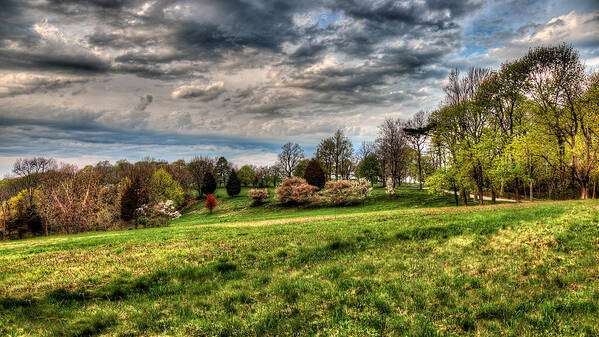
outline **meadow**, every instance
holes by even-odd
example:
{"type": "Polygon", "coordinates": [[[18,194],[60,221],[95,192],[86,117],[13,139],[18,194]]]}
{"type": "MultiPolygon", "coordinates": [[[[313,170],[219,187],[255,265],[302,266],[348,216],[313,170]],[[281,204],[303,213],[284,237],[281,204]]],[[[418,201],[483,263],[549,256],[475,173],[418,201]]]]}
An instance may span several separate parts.
{"type": "Polygon", "coordinates": [[[270,200],[264,206],[250,207],[248,197],[226,198],[221,189],[217,194],[220,205],[211,216],[198,203],[187,208],[181,218],[172,221],[168,227],[47,237],[0,243],[0,335],[5,336],[215,336],[306,336],[423,336],[454,335],[481,336],[566,335],[591,336],[599,334],[599,202],[593,200],[455,207],[452,196],[436,197],[412,188],[403,188],[396,199],[390,199],[378,188],[364,204],[345,207],[309,208],[283,207],[270,200]]]}

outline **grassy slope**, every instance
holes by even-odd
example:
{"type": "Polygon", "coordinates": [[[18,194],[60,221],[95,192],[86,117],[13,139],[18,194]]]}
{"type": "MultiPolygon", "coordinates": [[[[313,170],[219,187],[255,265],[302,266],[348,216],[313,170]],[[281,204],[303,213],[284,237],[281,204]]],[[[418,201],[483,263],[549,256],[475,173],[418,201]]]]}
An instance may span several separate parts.
{"type": "MultiPolygon", "coordinates": [[[[189,225],[190,219],[171,227],[130,231],[64,236],[0,243],[0,335],[260,335],[300,335],[321,333],[327,335],[423,335],[446,334],[485,335],[507,334],[590,335],[599,333],[599,204],[595,201],[528,204],[524,205],[395,213],[383,212],[333,219],[252,226],[255,222],[226,225],[189,225]]],[[[253,218],[268,219],[268,213],[253,218]]]]}
{"type": "Polygon", "coordinates": [[[250,207],[251,201],[247,196],[249,188],[243,188],[239,196],[232,198],[227,196],[225,190],[221,188],[215,192],[219,205],[211,216],[204,207],[204,203],[197,203],[187,208],[182,217],[172,222],[172,226],[205,223],[251,221],[305,217],[342,215],[411,208],[409,209],[456,206],[452,196],[432,196],[424,190],[420,191],[415,188],[403,188],[398,190],[398,198],[390,199],[382,188],[377,188],[372,191],[370,197],[362,204],[343,207],[308,207],[300,208],[279,205],[274,199],[274,189],[269,188],[269,197],[264,205],[257,207],[250,207]]]}

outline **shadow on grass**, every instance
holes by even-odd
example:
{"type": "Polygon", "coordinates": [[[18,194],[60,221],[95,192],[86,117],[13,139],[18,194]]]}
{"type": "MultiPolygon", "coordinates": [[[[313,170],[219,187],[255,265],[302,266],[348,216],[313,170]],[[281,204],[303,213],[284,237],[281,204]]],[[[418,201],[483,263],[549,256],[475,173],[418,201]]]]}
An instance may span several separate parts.
{"type": "MultiPolygon", "coordinates": [[[[466,213],[425,215],[415,218],[431,224],[410,224],[391,235],[371,233],[368,229],[353,237],[337,238],[329,239],[326,243],[312,247],[301,247],[298,254],[292,258],[291,264],[297,268],[308,264],[326,261],[343,254],[355,254],[374,247],[378,247],[385,244],[395,244],[399,241],[446,240],[452,237],[468,234],[483,235],[493,235],[499,230],[514,226],[521,222],[534,221],[541,221],[545,219],[557,217],[565,211],[560,207],[549,208],[535,209],[526,208],[506,210],[492,210],[482,213],[466,213]]],[[[407,214],[380,218],[377,222],[393,223],[395,221],[402,223],[402,219],[414,216],[407,214]]]]}
{"type": "MultiPolygon", "coordinates": [[[[60,322],[64,312],[65,307],[71,309],[82,308],[88,304],[103,301],[119,301],[138,296],[144,296],[157,299],[163,296],[183,292],[185,287],[193,283],[212,280],[217,281],[221,284],[231,280],[242,279],[244,275],[235,263],[227,261],[216,261],[203,266],[187,266],[179,269],[159,270],[150,274],[127,278],[119,278],[106,285],[96,289],[90,290],[82,288],[73,290],[62,288],[52,290],[38,298],[29,296],[20,298],[14,297],[0,297],[0,316],[15,314],[26,317],[28,321],[44,324],[43,320],[53,320],[60,322]]],[[[100,333],[113,324],[116,320],[115,316],[104,313],[95,313],[86,318],[64,326],[60,323],[50,328],[52,336],[92,336],[100,333]]]]}

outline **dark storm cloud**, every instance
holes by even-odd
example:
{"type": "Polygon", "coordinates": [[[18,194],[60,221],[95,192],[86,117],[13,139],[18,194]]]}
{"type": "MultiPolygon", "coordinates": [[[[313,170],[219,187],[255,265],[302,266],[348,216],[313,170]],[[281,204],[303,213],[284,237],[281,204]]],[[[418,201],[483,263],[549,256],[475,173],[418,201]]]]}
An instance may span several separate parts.
{"type": "MultiPolygon", "coordinates": [[[[355,123],[371,137],[383,114],[409,114],[411,109],[434,106],[442,93],[442,81],[452,66],[495,66],[505,60],[516,58],[535,44],[572,43],[589,62],[597,62],[599,43],[595,33],[599,20],[596,1],[585,0],[574,3],[552,0],[536,1],[432,0],[412,1],[370,0],[0,0],[0,154],[53,149],[81,146],[81,154],[93,144],[106,147],[189,146],[203,142],[214,143],[204,134],[253,135],[259,139],[295,136],[308,142],[339,127],[355,123]],[[173,129],[202,136],[172,134],[173,129]]],[[[249,140],[221,137],[224,147],[249,140]]],[[[255,144],[270,150],[269,144],[255,144]]]]}
{"type": "MultiPolygon", "coordinates": [[[[4,32],[8,39],[18,45],[33,44],[27,48],[5,49],[0,51],[0,67],[6,69],[27,69],[95,73],[130,73],[141,77],[165,80],[181,79],[192,72],[196,74],[206,72],[212,67],[226,66],[231,70],[263,66],[262,62],[275,55],[279,56],[278,64],[292,67],[291,73],[318,63],[326,54],[339,53],[372,63],[368,68],[376,72],[373,76],[358,74],[354,78],[363,79],[362,88],[382,82],[369,77],[379,76],[378,70],[392,70],[385,78],[396,73],[409,73],[426,64],[437,62],[440,56],[459,46],[457,18],[479,5],[461,1],[450,2],[430,1],[423,3],[400,4],[394,1],[379,1],[375,3],[359,1],[272,1],[248,2],[237,0],[207,1],[185,1],[159,0],[154,2],[109,0],[83,1],[51,0],[35,8],[34,3],[5,1],[7,12],[13,17],[22,18],[20,28],[34,39],[4,32]],[[97,22],[95,30],[86,36],[87,43],[101,51],[112,51],[104,58],[80,48],[75,52],[66,50],[58,43],[49,44],[42,36],[31,29],[35,12],[44,10],[54,13],[57,19],[79,17],[97,22]],[[436,37],[443,40],[448,47],[439,52],[438,47],[433,53],[434,57],[415,62],[409,61],[431,52],[404,48],[381,48],[381,44],[390,38],[410,41],[425,38],[436,37]],[[322,25],[316,20],[310,20],[309,16],[324,10],[336,18],[322,25]],[[298,26],[294,23],[297,16],[308,16],[307,23],[298,26]],[[288,54],[282,50],[285,43],[296,45],[296,49],[288,54]],[[404,63],[391,68],[384,63],[393,58],[404,63]],[[178,6],[187,6],[185,10],[168,15],[168,11],[178,6]],[[245,57],[248,48],[256,50],[254,57],[245,57]],[[185,65],[180,63],[200,61],[206,65],[185,65]],[[169,52],[155,52],[161,48],[168,48],[169,52]]],[[[341,86],[354,87],[352,75],[330,73],[331,90],[339,90],[341,86]]],[[[327,86],[319,86],[318,90],[327,90],[327,86]]]]}
{"type": "Polygon", "coordinates": [[[5,50],[0,53],[0,69],[15,70],[44,70],[91,74],[98,73],[107,73],[110,68],[109,63],[91,54],[73,54],[63,53],[61,50],[56,49],[46,52],[43,50],[38,51],[26,50],[5,50]]]}

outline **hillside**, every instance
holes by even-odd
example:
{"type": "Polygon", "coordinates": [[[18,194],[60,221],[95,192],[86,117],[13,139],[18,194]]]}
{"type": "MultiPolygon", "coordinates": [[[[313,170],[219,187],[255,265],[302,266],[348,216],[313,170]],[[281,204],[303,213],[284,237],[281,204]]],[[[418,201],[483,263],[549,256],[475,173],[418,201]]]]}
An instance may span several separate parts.
{"type": "Polygon", "coordinates": [[[209,217],[191,207],[188,213],[168,227],[40,238],[0,243],[0,334],[8,336],[25,335],[67,336],[98,335],[309,335],[429,335],[440,334],[489,335],[506,334],[591,335],[599,333],[599,249],[599,205],[598,201],[554,202],[453,208],[449,199],[443,204],[415,191],[406,190],[394,208],[374,209],[367,205],[347,208],[287,210],[298,217],[267,211],[269,206],[243,212],[250,220],[242,221],[234,215],[219,218],[226,210],[209,217]],[[209,223],[222,218],[235,220],[228,223],[209,223]]]}

